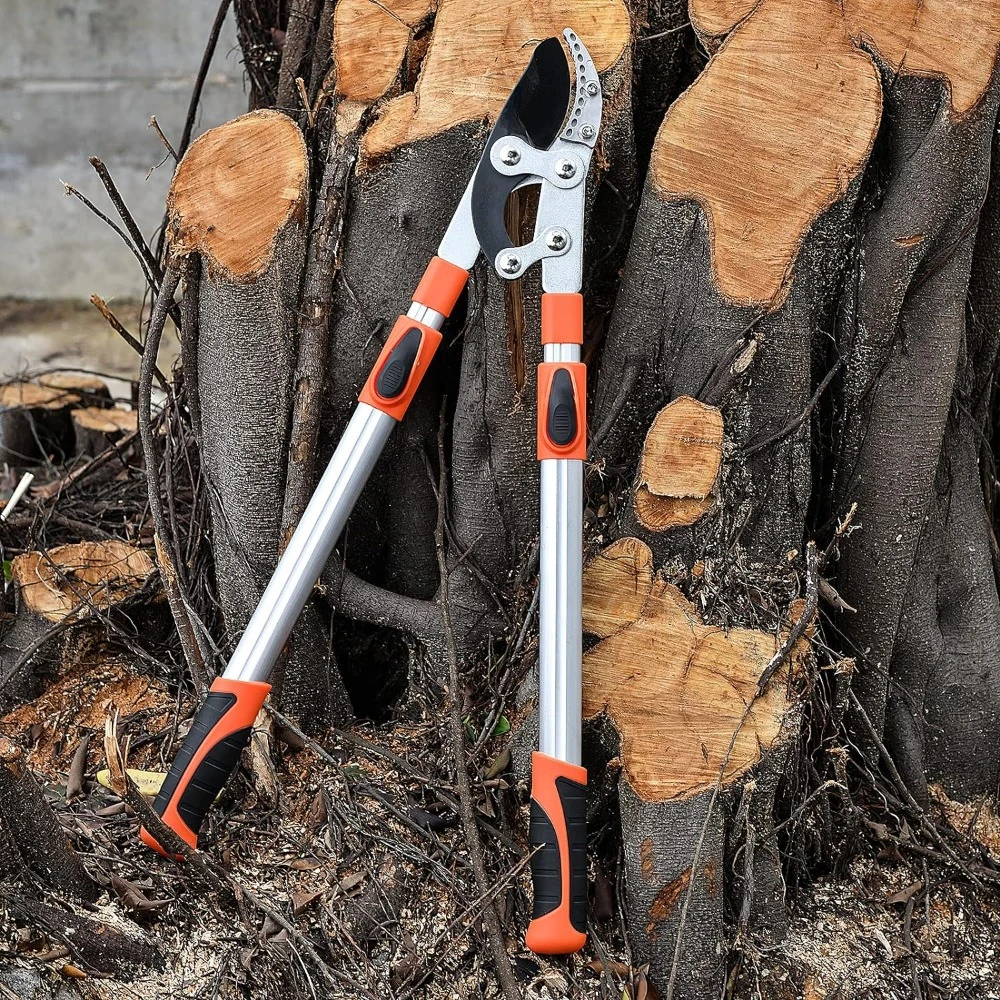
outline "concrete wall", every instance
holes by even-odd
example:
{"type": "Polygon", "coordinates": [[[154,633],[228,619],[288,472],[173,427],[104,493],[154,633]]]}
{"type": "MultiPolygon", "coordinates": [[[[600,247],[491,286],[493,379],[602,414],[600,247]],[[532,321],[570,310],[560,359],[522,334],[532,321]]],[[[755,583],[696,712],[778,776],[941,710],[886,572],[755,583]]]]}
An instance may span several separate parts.
{"type": "MultiPolygon", "coordinates": [[[[75,199],[64,195],[61,179],[75,185],[108,214],[114,214],[87,157],[94,154],[103,158],[148,240],[160,224],[173,162],[160,163],[166,151],[147,122],[153,114],[175,146],[179,140],[194,79],[218,5],[217,0],[0,0],[3,39],[0,45],[0,296],[75,298],[97,292],[106,298],[142,295],[144,285],[139,267],[117,236],[75,199]]],[[[242,68],[231,15],[222,35],[204,92],[195,134],[246,111],[242,68]]]]}

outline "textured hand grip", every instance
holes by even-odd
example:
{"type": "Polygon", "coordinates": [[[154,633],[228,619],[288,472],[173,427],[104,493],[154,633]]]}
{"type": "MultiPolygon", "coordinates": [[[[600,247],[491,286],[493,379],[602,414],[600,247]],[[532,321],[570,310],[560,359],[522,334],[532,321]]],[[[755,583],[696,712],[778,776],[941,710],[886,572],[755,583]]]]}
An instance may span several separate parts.
{"type": "Polygon", "coordinates": [[[584,768],[535,752],[532,759],[532,795],[529,839],[533,852],[531,866],[534,894],[533,917],[526,936],[527,947],[538,954],[567,954],[581,950],[586,940],[587,883],[586,772],[584,768]]]}
{"type": "MultiPolygon", "coordinates": [[[[250,681],[236,681],[216,678],[154,802],[154,810],[174,832],[193,848],[197,846],[198,831],[207,812],[230,776],[250,738],[253,723],[270,689],[270,684],[250,681]]],[[[169,854],[144,827],[140,832],[141,840],[162,854],[169,854]]]]}

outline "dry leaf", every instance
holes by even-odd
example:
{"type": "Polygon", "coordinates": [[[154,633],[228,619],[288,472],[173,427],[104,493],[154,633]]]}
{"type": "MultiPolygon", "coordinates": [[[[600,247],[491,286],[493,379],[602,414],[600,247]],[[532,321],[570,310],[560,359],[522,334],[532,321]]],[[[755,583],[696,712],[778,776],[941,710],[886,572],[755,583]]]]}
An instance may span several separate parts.
{"type": "Polygon", "coordinates": [[[322,892],[301,891],[292,893],[290,897],[293,916],[299,916],[315,901],[321,897],[322,892]]]}
{"type": "Polygon", "coordinates": [[[66,789],[66,798],[67,802],[84,793],[84,782],[87,760],[87,751],[91,736],[88,731],[82,738],[73,758],[68,775],[66,789]]]}
{"type": "Polygon", "coordinates": [[[892,895],[886,900],[889,905],[896,904],[904,905],[918,892],[924,887],[922,881],[915,881],[901,890],[892,895]]]}
{"type": "Polygon", "coordinates": [[[360,885],[365,879],[365,873],[354,873],[343,878],[338,882],[338,887],[341,892],[346,893],[360,885]]]}

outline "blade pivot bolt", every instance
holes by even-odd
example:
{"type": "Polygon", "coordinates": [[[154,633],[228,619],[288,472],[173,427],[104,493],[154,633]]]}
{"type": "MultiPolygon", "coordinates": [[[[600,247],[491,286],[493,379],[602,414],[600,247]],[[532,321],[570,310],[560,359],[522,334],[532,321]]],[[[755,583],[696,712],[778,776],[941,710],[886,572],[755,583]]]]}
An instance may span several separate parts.
{"type": "Polygon", "coordinates": [[[586,86],[586,90],[588,95],[592,97],[596,96],[599,92],[599,84],[595,81],[590,81],[586,86]]]}
{"type": "Polygon", "coordinates": [[[595,130],[594,126],[588,123],[581,126],[580,133],[583,138],[588,140],[593,138],[595,134],[595,130]]]}
{"type": "Polygon", "coordinates": [[[556,165],[556,172],[557,176],[563,179],[568,179],[573,177],[576,173],[576,166],[571,159],[560,159],[556,165]]]}
{"type": "Polygon", "coordinates": [[[500,264],[502,271],[507,274],[517,274],[521,266],[521,260],[516,254],[508,253],[502,256],[500,264]]]}
{"type": "Polygon", "coordinates": [[[521,160],[521,155],[517,149],[513,147],[506,147],[501,154],[501,160],[505,165],[512,166],[517,164],[521,160]]]}
{"type": "Polygon", "coordinates": [[[565,249],[569,242],[568,235],[562,230],[557,229],[549,232],[546,238],[546,245],[550,250],[559,251],[565,249]]]}

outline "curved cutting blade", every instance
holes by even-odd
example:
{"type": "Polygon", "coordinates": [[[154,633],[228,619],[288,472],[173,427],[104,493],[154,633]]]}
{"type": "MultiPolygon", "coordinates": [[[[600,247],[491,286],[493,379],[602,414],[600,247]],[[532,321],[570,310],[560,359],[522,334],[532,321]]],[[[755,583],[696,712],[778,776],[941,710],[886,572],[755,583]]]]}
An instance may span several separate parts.
{"type": "Polygon", "coordinates": [[[497,172],[490,161],[490,151],[495,144],[511,136],[519,137],[538,149],[546,150],[559,135],[569,104],[571,85],[569,68],[561,42],[556,36],[544,40],[536,46],[529,63],[504,106],[490,134],[473,182],[471,196],[471,210],[476,236],[488,261],[492,264],[500,250],[512,243],[504,222],[504,208],[508,196],[528,175],[508,175],[497,172]]]}

